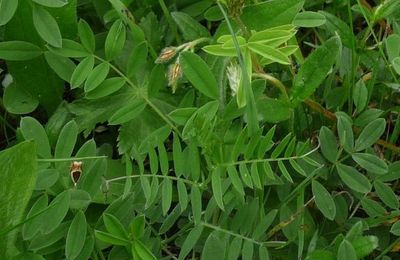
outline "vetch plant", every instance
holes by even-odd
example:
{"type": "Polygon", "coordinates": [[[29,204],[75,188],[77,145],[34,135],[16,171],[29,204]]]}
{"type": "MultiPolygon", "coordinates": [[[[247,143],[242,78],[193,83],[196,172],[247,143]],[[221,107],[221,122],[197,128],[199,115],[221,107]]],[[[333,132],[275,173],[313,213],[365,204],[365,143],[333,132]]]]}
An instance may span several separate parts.
{"type": "Polygon", "coordinates": [[[367,1],[229,0],[224,1],[166,0],[151,1],[39,0],[18,1],[4,0],[0,2],[0,22],[1,132],[0,172],[3,181],[0,185],[0,255],[2,259],[346,259],[396,259],[399,252],[399,216],[398,181],[400,174],[398,137],[400,133],[398,94],[400,15],[397,1],[367,1]]]}

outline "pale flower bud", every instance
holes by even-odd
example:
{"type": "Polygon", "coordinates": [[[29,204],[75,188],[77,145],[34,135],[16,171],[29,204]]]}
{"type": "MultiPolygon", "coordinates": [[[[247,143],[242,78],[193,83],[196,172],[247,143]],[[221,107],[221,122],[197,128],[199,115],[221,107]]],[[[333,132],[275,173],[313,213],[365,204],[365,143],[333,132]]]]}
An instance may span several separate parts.
{"type": "Polygon", "coordinates": [[[235,63],[231,63],[227,68],[227,76],[232,93],[232,97],[236,95],[239,88],[242,75],[241,69],[239,65],[235,63]]]}
{"type": "Polygon", "coordinates": [[[156,63],[165,63],[172,59],[176,54],[177,52],[177,48],[175,47],[167,47],[163,49],[158,57],[155,62],[156,63]]]}

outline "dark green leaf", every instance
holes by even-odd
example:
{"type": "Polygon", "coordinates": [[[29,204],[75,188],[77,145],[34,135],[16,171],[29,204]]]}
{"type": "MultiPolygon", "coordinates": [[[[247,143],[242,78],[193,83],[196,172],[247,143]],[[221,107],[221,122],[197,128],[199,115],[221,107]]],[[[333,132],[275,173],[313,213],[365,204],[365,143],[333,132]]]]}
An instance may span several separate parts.
{"type": "Polygon", "coordinates": [[[19,61],[28,60],[32,59],[41,55],[42,53],[41,49],[37,46],[31,43],[22,41],[2,41],[4,42],[0,42],[0,58],[6,60],[19,61]]]}
{"type": "Polygon", "coordinates": [[[343,182],[350,188],[358,192],[362,193],[366,193],[370,191],[371,187],[371,185],[368,179],[354,168],[353,167],[341,164],[337,164],[336,167],[339,175],[343,182]]]}
{"type": "Polygon", "coordinates": [[[369,123],[362,131],[359,136],[356,140],[355,145],[355,150],[358,151],[364,150],[374,144],[380,137],[384,132],[386,127],[386,123],[385,119],[381,118],[379,118],[369,123]]]}
{"type": "Polygon", "coordinates": [[[75,259],[80,253],[84,246],[85,242],[87,227],[86,218],[83,212],[82,211],[78,211],[78,212],[73,219],[69,228],[68,233],[66,239],[65,250],[65,254],[68,260],[69,259],[75,259]]]}
{"type": "Polygon", "coordinates": [[[316,181],[312,181],[312,191],[315,198],[315,202],[317,206],[326,218],[331,219],[329,220],[334,220],[334,219],[336,215],[336,209],[335,204],[332,197],[329,192],[325,189],[325,187],[318,182],[316,181]]]}
{"type": "Polygon", "coordinates": [[[198,90],[205,95],[213,99],[218,99],[218,85],[216,80],[210,69],[206,63],[197,55],[193,53],[189,52],[184,52],[180,54],[180,60],[184,74],[197,90],[198,90]]]}
{"type": "Polygon", "coordinates": [[[54,18],[46,9],[37,5],[33,5],[32,11],[33,21],[36,30],[42,39],[51,45],[58,48],[62,48],[62,39],[60,30],[56,20],[54,18]]]}

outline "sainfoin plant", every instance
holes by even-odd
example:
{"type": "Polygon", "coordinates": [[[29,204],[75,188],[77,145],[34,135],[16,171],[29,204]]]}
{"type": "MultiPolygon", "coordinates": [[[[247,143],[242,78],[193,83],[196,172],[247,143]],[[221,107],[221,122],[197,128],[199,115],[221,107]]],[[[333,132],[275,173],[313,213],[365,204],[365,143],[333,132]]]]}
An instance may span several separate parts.
{"type": "Polygon", "coordinates": [[[122,0],[0,0],[0,62],[1,92],[0,213],[0,259],[251,259],[396,259],[400,258],[399,163],[400,144],[399,97],[400,83],[400,0],[375,1],[355,0],[328,1],[322,0],[157,0],[142,1],[122,0]]]}

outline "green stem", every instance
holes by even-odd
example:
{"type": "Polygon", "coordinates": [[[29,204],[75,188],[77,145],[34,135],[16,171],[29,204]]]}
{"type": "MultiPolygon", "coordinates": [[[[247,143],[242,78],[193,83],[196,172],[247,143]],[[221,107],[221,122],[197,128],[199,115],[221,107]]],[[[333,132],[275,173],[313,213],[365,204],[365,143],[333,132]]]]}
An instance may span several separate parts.
{"type": "Polygon", "coordinates": [[[165,0],[159,0],[159,3],[164,14],[165,18],[166,18],[171,30],[175,37],[178,44],[178,45],[181,44],[182,40],[180,37],[180,35],[178,33],[176,25],[172,18],[172,17],[164,1],[165,0]]]}
{"type": "Polygon", "coordinates": [[[253,76],[256,77],[264,79],[271,83],[277,88],[278,88],[281,93],[286,101],[289,101],[289,97],[287,93],[285,85],[279,80],[269,74],[263,73],[253,73],[253,76]]]}
{"type": "Polygon", "coordinates": [[[240,238],[243,240],[245,240],[257,245],[262,246],[263,244],[263,242],[254,240],[254,239],[247,237],[237,233],[235,233],[229,230],[224,229],[218,226],[213,225],[205,222],[199,222],[201,223],[199,224],[212,229],[218,231],[228,234],[232,236],[240,238]]]}
{"type": "MultiPolygon", "coordinates": [[[[159,110],[157,106],[154,105],[149,98],[142,94],[138,91],[138,93],[137,94],[141,96],[145,101],[153,110],[155,112],[180,136],[183,139],[182,133],[179,130],[172,122],[163,112],[159,110]]],[[[108,63],[111,68],[125,80],[128,84],[130,86],[135,90],[136,90],[140,89],[122,72],[114,65],[108,61],[98,56],[94,55],[95,58],[102,62],[104,62],[108,63]]]]}
{"type": "Polygon", "coordinates": [[[37,159],[37,162],[60,162],[75,161],[92,160],[96,159],[100,159],[107,158],[107,156],[93,156],[89,157],[80,157],[62,158],[55,158],[41,159],[37,159]]]}
{"type": "Polygon", "coordinates": [[[291,160],[300,159],[304,158],[315,152],[319,149],[319,146],[317,146],[317,147],[303,155],[299,156],[286,157],[280,158],[269,158],[261,159],[245,160],[233,162],[225,163],[220,164],[220,166],[230,166],[244,164],[256,163],[265,162],[274,162],[291,160]]]}
{"type": "Polygon", "coordinates": [[[165,175],[159,175],[147,174],[143,174],[141,175],[137,175],[123,176],[110,179],[106,180],[107,184],[108,183],[116,181],[123,180],[130,178],[135,179],[133,178],[148,177],[157,178],[174,180],[175,181],[181,181],[185,183],[193,186],[197,186],[201,187],[202,185],[203,184],[196,183],[189,180],[177,177],[165,175]]]}

